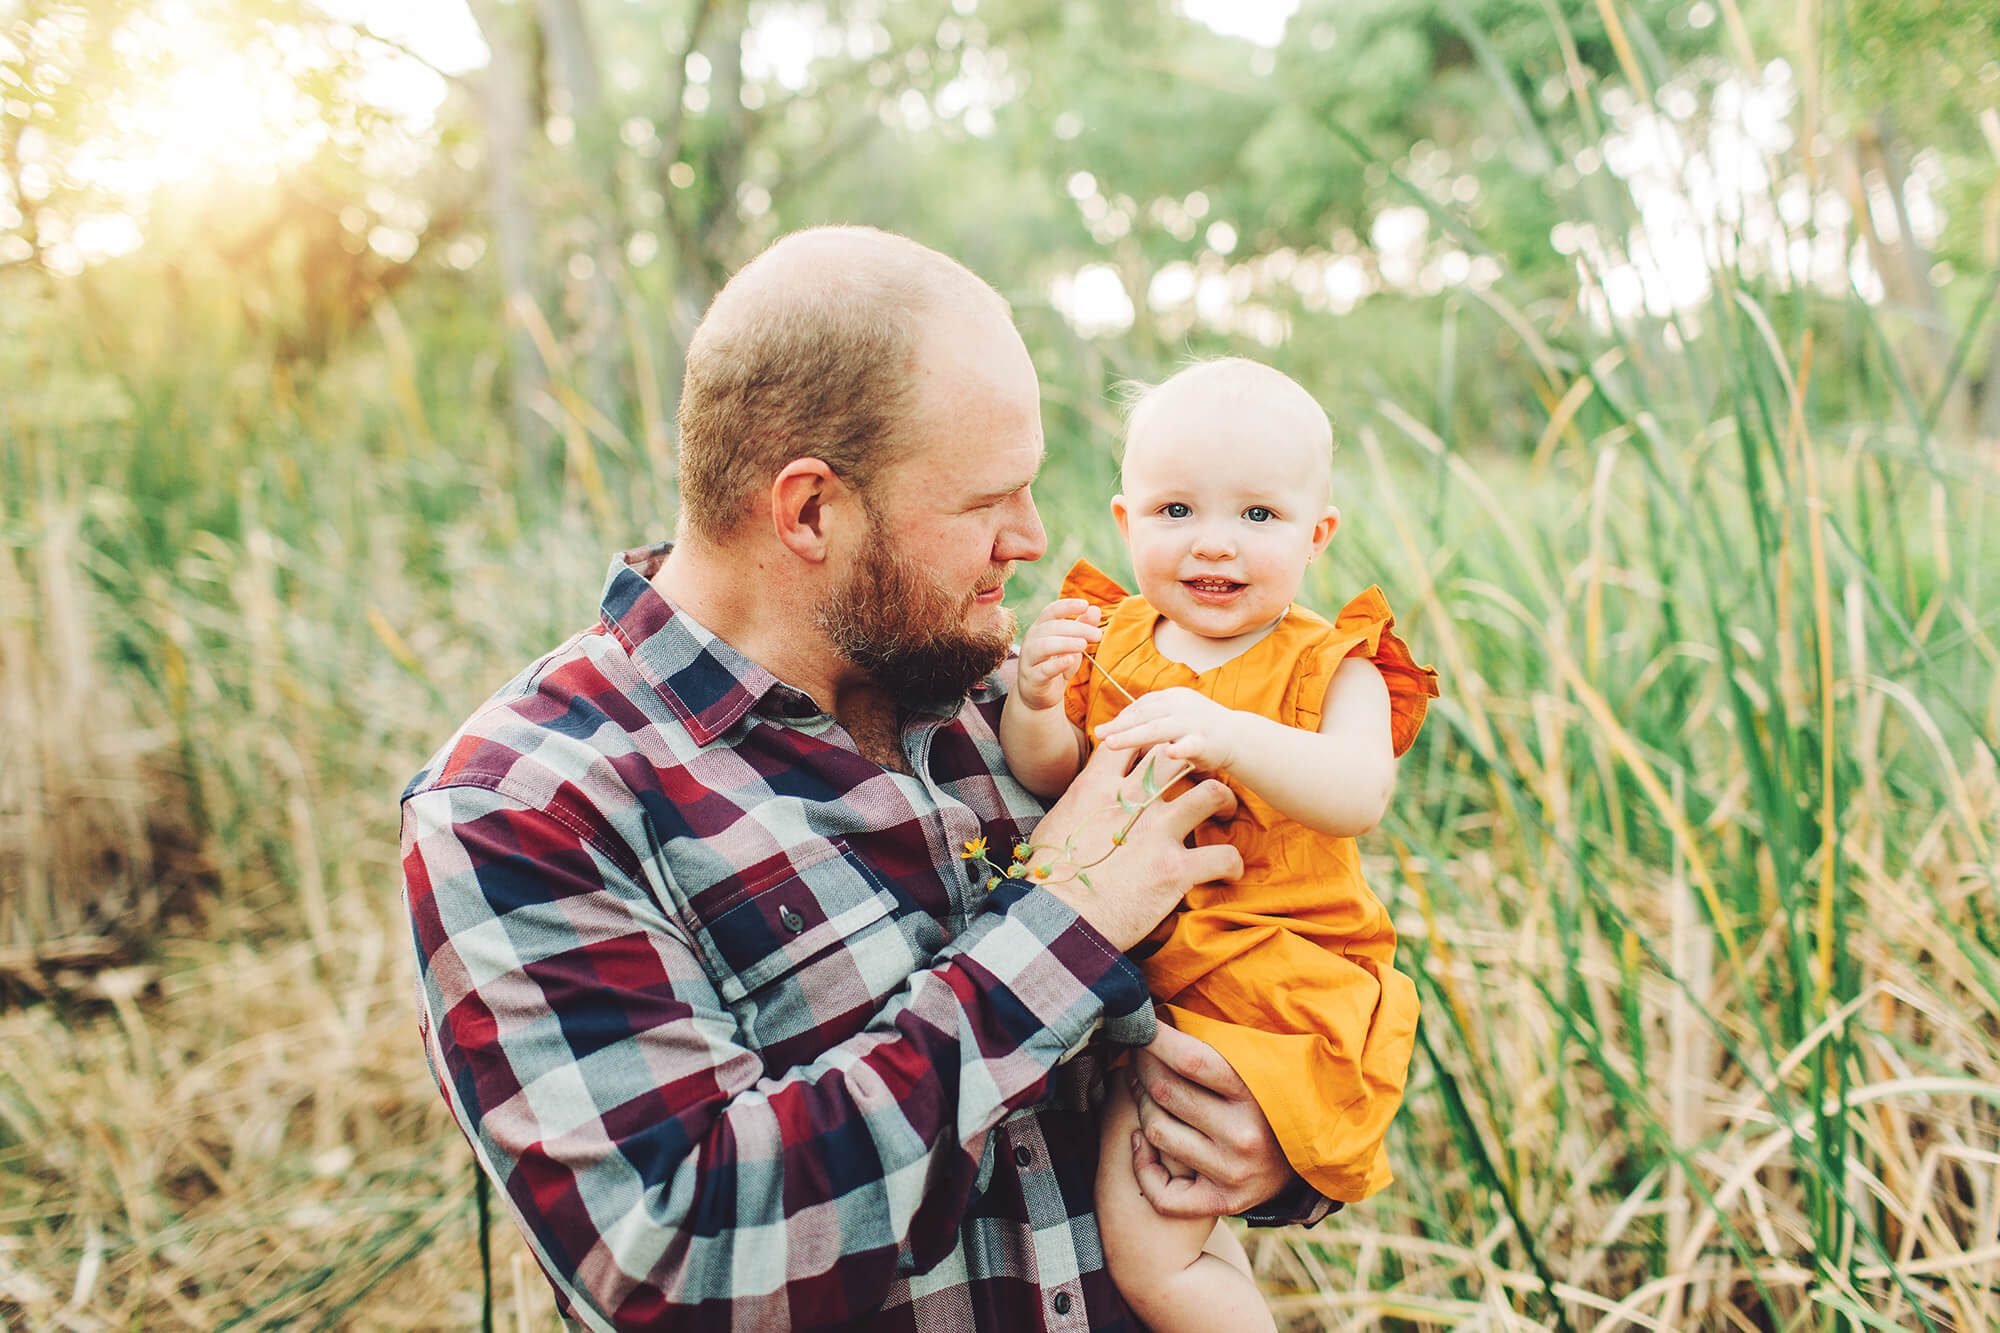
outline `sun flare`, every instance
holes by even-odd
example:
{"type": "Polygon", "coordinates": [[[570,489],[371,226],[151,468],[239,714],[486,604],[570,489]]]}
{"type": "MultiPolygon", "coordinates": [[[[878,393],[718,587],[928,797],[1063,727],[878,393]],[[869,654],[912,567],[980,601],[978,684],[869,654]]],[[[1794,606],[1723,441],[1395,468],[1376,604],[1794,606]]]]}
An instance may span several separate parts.
{"type": "MultiPolygon", "coordinates": [[[[19,50],[0,34],[0,59],[25,69],[38,61],[69,68],[71,87],[95,86],[97,101],[60,143],[30,121],[20,134],[22,202],[30,206],[60,190],[92,201],[42,232],[45,262],[56,272],[72,272],[135,249],[144,241],[162,194],[187,202],[227,188],[267,186],[329,148],[348,160],[369,161],[395,140],[424,139],[448,90],[440,69],[466,69],[482,63],[485,53],[462,5],[428,6],[417,19],[395,11],[383,0],[326,5],[326,22],[314,24],[245,23],[240,13],[197,0],[161,0],[124,15],[99,47],[82,15],[56,14],[24,30],[28,46],[19,50]]],[[[0,102],[0,114],[30,116],[27,102],[0,102]]]]}
{"type": "Polygon", "coordinates": [[[327,138],[327,129],[312,99],[300,89],[297,70],[275,49],[252,51],[235,42],[218,26],[181,4],[166,4],[131,19],[113,35],[113,47],[135,77],[125,78],[102,111],[101,130],[72,152],[65,170],[73,185],[100,190],[118,200],[136,204],[162,188],[193,185],[222,175],[269,181],[283,168],[305,159],[327,138]]]}

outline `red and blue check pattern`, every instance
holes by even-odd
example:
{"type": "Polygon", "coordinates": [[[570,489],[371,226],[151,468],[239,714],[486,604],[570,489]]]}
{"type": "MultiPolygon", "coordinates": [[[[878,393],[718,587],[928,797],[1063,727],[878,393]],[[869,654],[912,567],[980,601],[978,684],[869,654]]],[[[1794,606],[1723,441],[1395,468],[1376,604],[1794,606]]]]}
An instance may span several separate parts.
{"type": "Polygon", "coordinates": [[[978,837],[1001,849],[1030,834],[1041,807],[1007,776],[996,735],[1002,693],[992,681],[946,707],[911,712],[901,737],[911,776],[867,762],[830,716],[676,610],[646,581],[665,554],[656,546],[614,560],[597,624],[536,663],[489,700],[417,776],[404,796],[403,859],[427,1055],[452,1112],[509,1203],[574,1325],[590,1328],[762,1329],[864,1323],[879,1329],[1125,1328],[1130,1320],[1106,1274],[1091,1204],[1101,1066],[1096,1030],[1125,1043],[1150,1039],[1154,1018],[1138,971],[1054,896],[1011,881],[991,893],[960,847],[978,837]]]}

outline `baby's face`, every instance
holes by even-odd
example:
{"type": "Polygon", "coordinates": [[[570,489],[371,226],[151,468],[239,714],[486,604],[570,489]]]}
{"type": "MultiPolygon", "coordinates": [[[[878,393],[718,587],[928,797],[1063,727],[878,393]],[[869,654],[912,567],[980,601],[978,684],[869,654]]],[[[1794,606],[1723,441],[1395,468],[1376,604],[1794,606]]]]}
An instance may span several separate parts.
{"type": "Polygon", "coordinates": [[[1125,489],[1112,508],[1130,549],[1141,594],[1176,625],[1203,638],[1226,640],[1258,631],[1282,616],[1296,595],[1306,566],[1332,536],[1339,514],[1328,502],[1330,439],[1324,416],[1298,386],[1282,381],[1297,395],[1232,392],[1231,387],[1169,382],[1141,407],[1132,424],[1124,466],[1125,489]]]}

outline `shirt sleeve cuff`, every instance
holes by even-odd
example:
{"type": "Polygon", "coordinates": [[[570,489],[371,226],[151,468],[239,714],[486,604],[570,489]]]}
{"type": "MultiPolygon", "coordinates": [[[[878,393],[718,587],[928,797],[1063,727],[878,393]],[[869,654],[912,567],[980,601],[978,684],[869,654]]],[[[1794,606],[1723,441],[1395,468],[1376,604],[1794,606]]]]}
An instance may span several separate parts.
{"type": "Polygon", "coordinates": [[[1327,1198],[1316,1191],[1301,1177],[1294,1174],[1289,1182],[1264,1203],[1241,1214],[1242,1219],[1251,1227],[1312,1226],[1344,1207],[1341,1203],[1327,1198]]]}
{"type": "Polygon", "coordinates": [[[1004,880],[988,894],[982,910],[953,946],[1006,980],[1011,988],[1033,992],[1022,995],[1067,1049],[1076,1047],[1099,1027],[1109,1039],[1136,1046],[1151,1041],[1157,1029],[1151,999],[1139,968],[1057,896],[1020,880],[1004,880]],[[1020,956],[1025,951],[1039,952],[1056,967],[1039,966],[1020,956]],[[1080,984],[1088,994],[1088,1001],[1072,989],[1080,984]]]}

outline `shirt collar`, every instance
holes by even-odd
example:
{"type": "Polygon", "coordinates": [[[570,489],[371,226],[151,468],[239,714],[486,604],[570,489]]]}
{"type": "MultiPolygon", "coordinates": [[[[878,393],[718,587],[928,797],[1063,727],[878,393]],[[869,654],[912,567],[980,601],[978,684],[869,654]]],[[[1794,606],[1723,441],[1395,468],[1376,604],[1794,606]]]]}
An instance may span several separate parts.
{"type": "Polygon", "coordinates": [[[788,706],[798,693],[670,603],[650,581],[672,547],[671,541],[619,552],[611,561],[600,606],[601,623],[624,645],[639,673],[671,707],[697,743],[706,745],[730,729],[767,695],[783,690],[788,706]]]}

